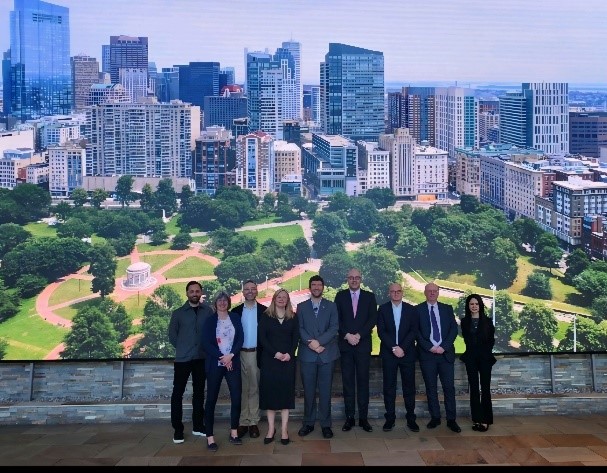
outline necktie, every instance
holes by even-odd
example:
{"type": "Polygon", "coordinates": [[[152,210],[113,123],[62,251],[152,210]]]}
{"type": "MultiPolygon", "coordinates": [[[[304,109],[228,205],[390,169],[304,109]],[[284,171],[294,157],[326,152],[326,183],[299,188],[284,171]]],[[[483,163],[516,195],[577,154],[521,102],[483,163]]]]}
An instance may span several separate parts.
{"type": "Polygon", "coordinates": [[[440,334],[438,325],[435,314],[434,307],[435,306],[431,306],[430,315],[432,327],[433,335],[433,339],[437,344],[440,340],[440,334]]]}
{"type": "Polygon", "coordinates": [[[356,292],[352,293],[352,305],[354,318],[356,317],[358,300],[358,296],[356,292]]]}

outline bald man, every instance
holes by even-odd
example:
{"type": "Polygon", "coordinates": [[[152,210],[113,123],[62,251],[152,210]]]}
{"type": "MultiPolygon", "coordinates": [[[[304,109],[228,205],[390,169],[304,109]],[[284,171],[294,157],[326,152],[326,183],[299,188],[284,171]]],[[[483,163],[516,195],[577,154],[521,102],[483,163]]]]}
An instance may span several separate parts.
{"type": "Polygon", "coordinates": [[[455,349],[454,344],[458,331],[458,327],[452,306],[438,302],[439,287],[433,282],[426,284],[424,294],[427,300],[416,306],[419,322],[417,337],[418,358],[425,385],[428,409],[432,418],[426,427],[432,429],[441,424],[441,415],[438,394],[438,378],[440,380],[444,396],[444,403],[447,425],[453,432],[460,433],[461,429],[456,421],[456,404],[454,378],[455,349]]]}

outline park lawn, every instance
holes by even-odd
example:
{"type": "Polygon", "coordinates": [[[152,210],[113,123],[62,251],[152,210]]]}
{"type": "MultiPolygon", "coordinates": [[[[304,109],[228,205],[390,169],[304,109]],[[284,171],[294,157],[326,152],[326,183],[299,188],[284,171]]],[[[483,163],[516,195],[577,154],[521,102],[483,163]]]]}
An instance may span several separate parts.
{"type": "Polygon", "coordinates": [[[157,251],[166,250],[170,250],[171,244],[170,242],[165,242],[165,243],[158,245],[153,245],[149,243],[142,243],[137,245],[137,250],[138,248],[139,253],[143,253],[157,251]]]}
{"type": "Polygon", "coordinates": [[[173,216],[168,223],[165,224],[165,229],[168,235],[175,235],[179,233],[180,232],[180,228],[177,224],[178,220],[178,216],[173,216]]]}
{"type": "Polygon", "coordinates": [[[261,229],[253,231],[247,231],[239,232],[253,237],[257,240],[259,248],[267,239],[273,238],[283,245],[289,244],[299,237],[304,237],[302,226],[295,224],[285,226],[261,229]]]}
{"type": "Polygon", "coordinates": [[[130,255],[128,255],[117,260],[117,265],[115,275],[115,279],[127,277],[126,276],[126,270],[131,264],[131,260],[130,255]]]}
{"type": "Polygon", "coordinates": [[[36,313],[35,306],[36,296],[28,299],[21,300],[21,306],[18,313],[0,324],[0,337],[8,341],[7,353],[3,360],[42,360],[53,349],[63,341],[68,329],[47,323],[36,313]]]}
{"type": "Polygon", "coordinates": [[[34,237],[38,238],[43,237],[57,237],[56,227],[49,225],[46,223],[41,223],[33,222],[27,224],[23,226],[24,229],[31,233],[34,237]]]}
{"type": "Polygon", "coordinates": [[[85,301],[77,302],[69,306],[54,310],[53,312],[62,317],[69,320],[73,320],[79,310],[86,307],[93,306],[97,305],[101,297],[87,300],[85,301]]]}
{"type": "Polygon", "coordinates": [[[214,274],[213,270],[214,268],[212,264],[205,260],[195,257],[189,257],[163,274],[168,279],[181,278],[190,277],[194,279],[203,276],[213,276],[214,274]]]}
{"type": "Polygon", "coordinates": [[[571,324],[567,322],[563,321],[558,321],[558,329],[554,337],[555,338],[560,341],[564,339],[567,331],[571,324]]]}
{"type": "Polygon", "coordinates": [[[62,282],[51,295],[49,299],[49,306],[53,306],[59,304],[90,295],[92,292],[92,283],[90,280],[74,279],[69,279],[62,282]]]}
{"type": "Polygon", "coordinates": [[[513,294],[521,294],[526,285],[528,276],[535,270],[539,268],[531,262],[531,256],[527,255],[520,255],[517,260],[517,276],[510,287],[506,289],[513,294]]]}
{"type": "Polygon", "coordinates": [[[278,222],[280,221],[280,217],[274,215],[270,215],[272,216],[258,218],[253,220],[250,220],[246,222],[242,225],[244,227],[258,225],[273,223],[278,222]]]}
{"type": "Polygon", "coordinates": [[[296,276],[290,279],[284,281],[279,285],[288,291],[295,291],[308,288],[309,284],[309,278],[313,276],[318,274],[318,272],[312,271],[307,271],[298,276],[296,276]]]}
{"type": "Polygon", "coordinates": [[[211,238],[207,235],[201,235],[203,236],[198,236],[192,237],[192,241],[194,242],[201,243],[205,243],[209,241],[210,239],[211,238]]]}
{"type": "Polygon", "coordinates": [[[160,254],[154,255],[140,254],[140,260],[147,263],[151,265],[151,271],[155,272],[180,256],[180,255],[176,253],[174,254],[160,254]]]}
{"type": "Polygon", "coordinates": [[[148,297],[145,295],[136,293],[119,303],[125,307],[127,313],[132,321],[136,319],[141,319],[143,316],[143,311],[148,297]]]}
{"type": "MultiPolygon", "coordinates": [[[[184,299],[184,304],[186,300],[185,290],[186,286],[187,283],[179,282],[175,282],[177,283],[167,283],[162,285],[162,287],[167,286],[171,287],[178,295],[182,295],[184,299]]],[[[209,295],[209,296],[205,298],[205,301],[209,301],[210,297],[213,295],[209,295]]]]}

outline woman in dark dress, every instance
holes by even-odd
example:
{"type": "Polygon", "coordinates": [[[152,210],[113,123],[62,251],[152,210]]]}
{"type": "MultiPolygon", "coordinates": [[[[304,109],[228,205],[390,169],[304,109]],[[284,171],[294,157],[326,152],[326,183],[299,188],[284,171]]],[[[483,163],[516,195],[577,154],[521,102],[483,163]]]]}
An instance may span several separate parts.
{"type": "Polygon", "coordinates": [[[260,365],[260,390],[259,394],[260,408],[267,411],[268,425],[268,432],[264,440],[264,444],[269,444],[274,440],[276,411],[281,410],[281,442],[284,446],[289,444],[288,426],[289,409],[295,409],[295,391],[296,369],[295,353],[299,338],[299,327],[290,300],[289,293],[284,289],[279,289],[273,296],[271,303],[260,320],[258,327],[258,345],[262,346],[260,365]]]}
{"type": "Polygon", "coordinates": [[[485,433],[493,422],[493,417],[490,384],[492,367],[497,361],[492,352],[495,341],[495,329],[491,320],[487,317],[483,300],[478,294],[471,294],[466,298],[465,307],[465,316],[461,321],[461,329],[466,348],[464,353],[459,358],[465,363],[470,391],[470,402],[471,416],[473,424],[472,429],[485,433]]]}

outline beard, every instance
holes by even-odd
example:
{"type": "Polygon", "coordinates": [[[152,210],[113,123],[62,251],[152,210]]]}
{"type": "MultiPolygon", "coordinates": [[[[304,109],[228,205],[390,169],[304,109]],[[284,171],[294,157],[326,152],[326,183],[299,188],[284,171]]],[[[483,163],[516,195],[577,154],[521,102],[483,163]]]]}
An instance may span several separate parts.
{"type": "Polygon", "coordinates": [[[194,305],[198,305],[201,297],[196,295],[188,297],[188,301],[189,303],[194,305]]]}

